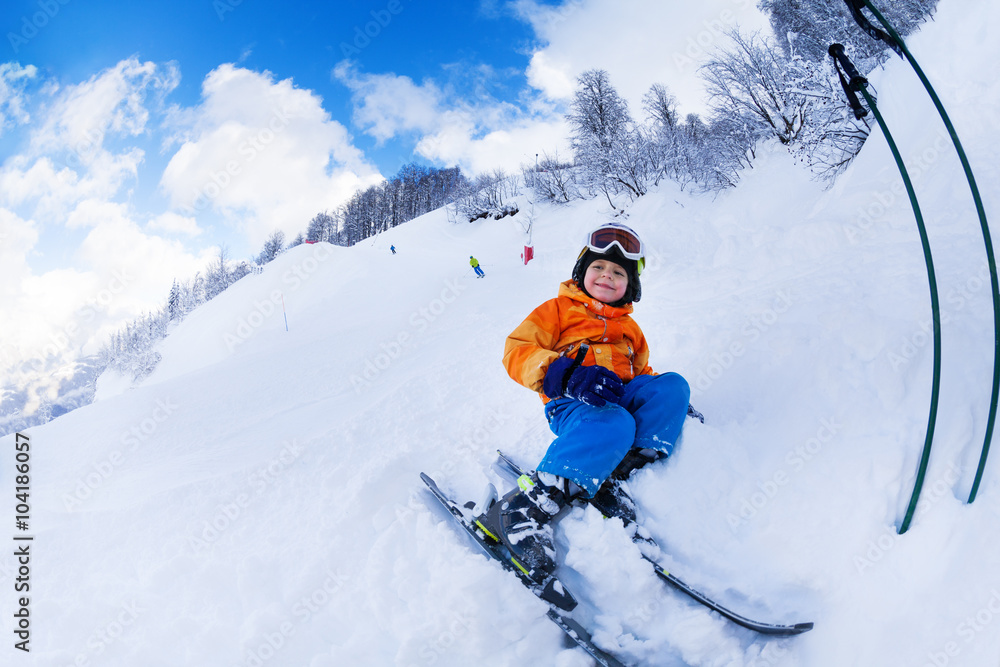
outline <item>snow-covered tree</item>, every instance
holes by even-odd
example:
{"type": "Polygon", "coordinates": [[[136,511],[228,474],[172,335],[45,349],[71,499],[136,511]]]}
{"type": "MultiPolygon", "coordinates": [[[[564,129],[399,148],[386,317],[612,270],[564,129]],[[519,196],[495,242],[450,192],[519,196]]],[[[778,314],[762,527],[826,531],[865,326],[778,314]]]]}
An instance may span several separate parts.
{"type": "Polygon", "coordinates": [[[570,164],[560,161],[557,153],[550,155],[543,153],[541,161],[537,165],[522,166],[522,173],[525,184],[538,198],[555,203],[566,203],[581,196],[577,180],[580,169],[570,164]]]}
{"type": "Polygon", "coordinates": [[[187,290],[187,297],[185,300],[184,312],[187,313],[193,310],[198,306],[208,300],[205,289],[205,279],[201,272],[197,272],[191,281],[190,286],[187,290]]]}
{"type": "Polygon", "coordinates": [[[808,119],[798,140],[789,149],[794,157],[821,178],[831,180],[841,172],[860,151],[872,128],[867,120],[855,118],[846,101],[837,76],[830,60],[812,61],[795,57],[790,63],[788,69],[788,85],[808,95],[809,102],[808,119]]]}
{"type": "Polygon", "coordinates": [[[517,178],[500,169],[496,169],[491,172],[481,174],[456,192],[455,203],[458,213],[469,222],[489,217],[497,219],[518,212],[516,204],[513,200],[519,193],[517,178]]]}
{"type": "Polygon", "coordinates": [[[632,119],[626,102],[613,87],[605,70],[595,69],[584,72],[578,79],[571,113],[566,117],[572,128],[571,140],[576,164],[582,166],[589,177],[591,186],[597,191],[603,193],[613,205],[612,195],[625,191],[633,200],[646,192],[649,164],[645,138],[632,119]]]}
{"type": "Polygon", "coordinates": [[[681,168],[681,136],[679,130],[680,125],[677,100],[663,84],[653,84],[643,99],[643,107],[647,114],[648,134],[648,149],[654,175],[654,183],[658,183],[661,177],[665,177],[678,181],[681,168]]]}
{"type": "MultiPolygon", "coordinates": [[[[828,59],[827,49],[833,42],[852,46],[859,62],[874,59],[886,49],[886,44],[874,40],[862,32],[855,22],[847,5],[843,0],[826,1],[810,0],[759,0],[758,7],[768,15],[773,31],[786,57],[798,56],[815,62],[828,59]]],[[[904,38],[933,12],[939,0],[877,0],[873,4],[904,38]]],[[[873,26],[880,26],[872,17],[873,26]]]]}
{"type": "Polygon", "coordinates": [[[757,32],[745,34],[736,29],[728,32],[730,47],[718,51],[700,70],[705,81],[711,109],[717,116],[736,116],[753,128],[759,128],[761,135],[770,134],[784,144],[789,144],[797,139],[806,121],[809,102],[808,97],[789,87],[786,76],[787,60],[776,46],[757,32]]]}
{"type": "Polygon", "coordinates": [[[230,285],[250,274],[254,272],[255,263],[247,260],[241,260],[232,265],[228,276],[230,285]]]}
{"type": "Polygon", "coordinates": [[[124,328],[115,333],[99,353],[99,363],[104,367],[109,367],[134,381],[140,380],[153,371],[161,356],[154,348],[155,344],[165,336],[170,319],[165,309],[157,312],[145,314],[126,324],[124,328]]]}
{"type": "MultiPolygon", "coordinates": [[[[336,218],[331,217],[325,221],[331,231],[326,239],[341,245],[349,246],[445,205],[467,183],[458,168],[438,169],[411,164],[403,167],[395,177],[380,184],[355,193],[336,213],[336,218]]],[[[323,240],[318,233],[309,231],[308,240],[323,240]]]]}
{"type": "Polygon", "coordinates": [[[176,321],[182,318],[184,314],[183,307],[182,295],[180,287],[175,279],[172,284],[168,297],[167,306],[167,316],[170,321],[176,321]]]}
{"type": "Polygon", "coordinates": [[[332,241],[336,235],[337,227],[336,220],[325,211],[316,215],[309,223],[306,233],[306,240],[314,242],[319,241],[332,241]]]}
{"type": "Polygon", "coordinates": [[[206,300],[210,300],[226,289],[232,282],[231,270],[229,266],[229,251],[226,245],[220,245],[217,254],[216,258],[206,271],[205,294],[206,300]]]}
{"type": "Polygon", "coordinates": [[[284,248],[285,236],[281,230],[275,230],[265,242],[263,248],[256,258],[257,264],[262,265],[267,264],[278,256],[284,248]]]}

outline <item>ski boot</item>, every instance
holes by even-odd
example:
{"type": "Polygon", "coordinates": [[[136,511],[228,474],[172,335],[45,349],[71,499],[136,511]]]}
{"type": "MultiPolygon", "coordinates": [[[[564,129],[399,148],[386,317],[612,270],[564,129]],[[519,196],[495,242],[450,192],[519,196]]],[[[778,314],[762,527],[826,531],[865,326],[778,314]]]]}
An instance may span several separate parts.
{"type": "Polygon", "coordinates": [[[636,506],[627,489],[626,481],[634,471],[665,456],[662,452],[650,449],[632,448],[589,501],[597,509],[607,518],[620,518],[626,528],[630,528],[633,539],[637,538],[649,541],[649,539],[638,534],[636,506]]]}
{"type": "MultiPolygon", "coordinates": [[[[565,480],[545,473],[533,473],[520,475],[518,487],[490,506],[485,516],[481,518],[480,525],[486,527],[491,535],[504,544],[510,552],[512,562],[529,579],[545,589],[554,582],[553,574],[556,567],[553,522],[555,518],[572,500],[573,496],[567,492],[565,480]]],[[[551,596],[557,599],[561,593],[552,590],[551,596]]]]}
{"type": "Polygon", "coordinates": [[[645,448],[632,448],[609,476],[609,480],[618,480],[623,481],[629,478],[633,472],[666,456],[664,453],[657,450],[645,448]]]}
{"type": "Polygon", "coordinates": [[[620,518],[625,526],[635,523],[637,519],[635,504],[624,485],[624,480],[609,477],[589,501],[598,510],[607,518],[620,518]]]}

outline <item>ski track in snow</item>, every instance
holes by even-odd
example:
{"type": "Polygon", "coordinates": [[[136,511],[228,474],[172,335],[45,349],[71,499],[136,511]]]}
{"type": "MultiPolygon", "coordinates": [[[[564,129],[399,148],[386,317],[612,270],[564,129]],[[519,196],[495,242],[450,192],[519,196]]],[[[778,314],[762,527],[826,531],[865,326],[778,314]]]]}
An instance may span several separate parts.
{"type": "MultiPolygon", "coordinates": [[[[489,468],[498,447],[531,468],[551,441],[539,400],[507,378],[499,362],[505,336],[568,276],[583,234],[610,214],[598,199],[559,207],[534,205],[534,260],[526,267],[519,260],[529,205],[514,219],[451,225],[440,210],[347,250],[321,244],[296,247],[192,314],[161,345],[161,366],[136,389],[103,376],[97,402],[29,431],[32,444],[32,649],[17,665],[402,665],[591,665],[544,616],[546,607],[477,551],[425,495],[417,473],[424,470],[457,498],[476,499],[487,481],[502,482],[489,468]],[[467,263],[473,253],[488,274],[477,281],[467,263]],[[290,330],[286,330],[277,293],[284,297],[290,330]]],[[[879,131],[833,189],[824,190],[777,148],[764,149],[740,186],[715,198],[688,195],[667,182],[627,209],[627,222],[647,239],[651,255],[635,317],[650,340],[654,370],[682,372],[707,423],[689,421],[674,457],[645,468],[630,481],[644,524],[665,550],[664,561],[679,577],[745,615],[778,622],[816,621],[814,631],[789,639],[767,639],[732,625],[659,582],[616,522],[577,508],[557,528],[564,579],[582,601],[577,615],[601,645],[638,664],[728,666],[954,665],[992,667],[1000,663],[1000,470],[994,453],[976,504],[966,505],[985,429],[991,375],[992,311],[981,236],[965,181],[935,112],[908,65],[894,59],[871,75],[883,113],[904,153],[924,165],[912,174],[931,236],[945,318],[941,402],[934,448],[919,511],[909,534],[897,536],[925,433],[930,387],[929,299],[917,232],[879,131]]],[[[971,8],[944,1],[933,22],[908,42],[945,101],[970,156],[990,218],[999,218],[996,155],[1000,88],[991,72],[1000,12],[982,1],[971,8]]],[[[0,601],[10,610],[17,564],[9,550],[0,560],[0,601]]],[[[12,655],[13,616],[3,613],[0,628],[12,655]]],[[[13,476],[3,466],[2,496],[13,497],[13,476]]],[[[14,436],[0,440],[4,457],[12,456],[14,436]]]]}

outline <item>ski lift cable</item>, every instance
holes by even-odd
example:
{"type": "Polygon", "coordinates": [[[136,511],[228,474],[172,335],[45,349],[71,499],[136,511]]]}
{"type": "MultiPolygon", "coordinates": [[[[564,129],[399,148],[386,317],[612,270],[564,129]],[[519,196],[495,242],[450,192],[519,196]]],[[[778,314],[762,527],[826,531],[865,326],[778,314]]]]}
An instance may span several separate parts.
{"type": "Polygon", "coordinates": [[[921,241],[927,272],[932,312],[934,360],[930,406],[925,438],[914,486],[903,520],[898,529],[898,534],[903,534],[908,530],[916,508],[925,477],[933,442],[940,393],[941,341],[941,319],[937,285],[929,241],[923,218],[910,177],[897,146],[873,98],[867,89],[867,80],[860,75],[845,53],[843,44],[832,44],[828,51],[835,61],[838,74],[856,115],[859,113],[856,105],[861,106],[852,92],[860,92],[866,101],[883,133],[900,173],[913,210],[921,241]]]}
{"type": "Polygon", "coordinates": [[[876,39],[887,42],[902,57],[908,61],[928,93],[949,133],[965,173],[976,208],[982,232],[991,280],[994,320],[994,357],[991,400],[985,435],[976,474],[967,502],[971,504],[975,500],[984,472],[994,430],[1000,393],[1000,289],[992,240],[981,196],[967,156],[951,120],[932,85],[896,30],[870,0],[845,0],[855,19],[864,31],[876,39]],[[872,26],[860,11],[865,6],[885,29],[885,33],[872,26]]]}

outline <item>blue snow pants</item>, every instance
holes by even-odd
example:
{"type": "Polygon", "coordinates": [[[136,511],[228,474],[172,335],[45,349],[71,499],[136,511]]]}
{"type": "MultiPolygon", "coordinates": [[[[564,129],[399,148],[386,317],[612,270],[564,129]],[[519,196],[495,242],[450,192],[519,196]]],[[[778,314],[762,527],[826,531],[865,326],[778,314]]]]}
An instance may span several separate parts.
{"type": "Polygon", "coordinates": [[[595,407],[571,398],[559,398],[546,404],[545,413],[551,429],[557,437],[550,445],[537,470],[570,479],[592,497],[633,447],[654,449],[669,455],[680,436],[690,399],[690,389],[686,380],[675,372],[659,375],[640,375],[625,385],[625,392],[618,404],[609,403],[602,407],[595,407]]]}

